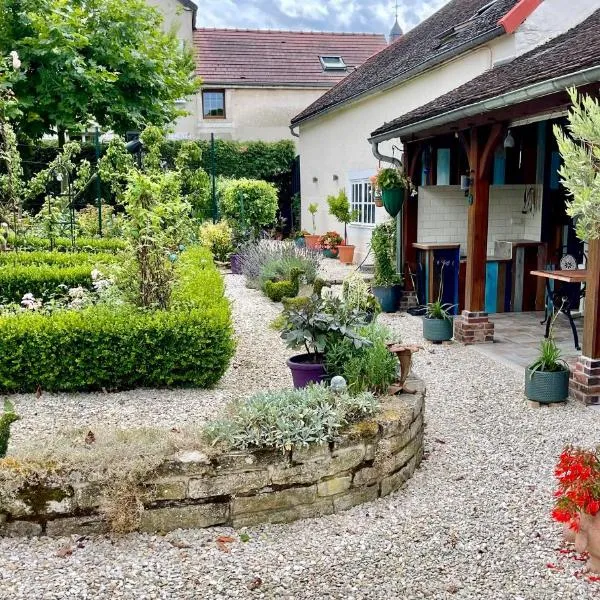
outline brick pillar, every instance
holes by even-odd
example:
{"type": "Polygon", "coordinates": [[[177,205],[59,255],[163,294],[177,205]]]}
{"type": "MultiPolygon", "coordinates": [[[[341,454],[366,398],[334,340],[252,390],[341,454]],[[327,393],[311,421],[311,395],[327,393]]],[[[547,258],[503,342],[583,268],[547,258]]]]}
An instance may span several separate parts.
{"type": "Polygon", "coordinates": [[[581,401],[587,405],[600,404],[600,359],[593,359],[581,356],[578,360],[571,372],[570,387],[571,395],[577,400],[581,401]]]}
{"type": "Polygon", "coordinates": [[[410,308],[418,306],[418,300],[417,295],[415,291],[404,291],[403,295],[398,308],[399,312],[406,312],[410,308]]]}
{"type": "Polygon", "coordinates": [[[456,341],[467,345],[494,341],[494,323],[490,321],[487,312],[473,312],[464,310],[461,315],[455,318],[454,323],[454,337],[456,341]]]}

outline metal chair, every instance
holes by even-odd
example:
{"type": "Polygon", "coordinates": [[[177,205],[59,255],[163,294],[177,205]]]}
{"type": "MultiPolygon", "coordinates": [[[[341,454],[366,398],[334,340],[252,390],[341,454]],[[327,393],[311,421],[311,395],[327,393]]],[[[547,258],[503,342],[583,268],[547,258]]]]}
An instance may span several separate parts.
{"type": "MultiPolygon", "coordinates": [[[[579,342],[577,329],[570,310],[579,306],[581,300],[585,295],[585,285],[570,283],[562,283],[556,280],[554,282],[554,290],[550,284],[550,280],[546,278],[546,285],[547,297],[545,309],[545,317],[541,324],[546,324],[545,334],[545,338],[549,338],[552,321],[552,317],[557,310],[566,315],[572,330],[576,350],[581,350],[579,342]]],[[[559,259],[560,270],[577,270],[579,264],[576,258],[570,254],[565,254],[559,259]]]]}

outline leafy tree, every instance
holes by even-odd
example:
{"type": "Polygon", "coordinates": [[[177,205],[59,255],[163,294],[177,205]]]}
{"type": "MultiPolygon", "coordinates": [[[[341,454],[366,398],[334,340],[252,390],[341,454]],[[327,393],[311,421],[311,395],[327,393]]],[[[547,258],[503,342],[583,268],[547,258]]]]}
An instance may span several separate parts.
{"type": "Polygon", "coordinates": [[[560,170],[563,184],[569,192],[570,198],[567,207],[568,214],[576,220],[576,230],[579,238],[586,241],[600,240],[600,105],[597,100],[588,96],[580,97],[575,89],[570,89],[569,92],[573,105],[568,117],[567,134],[562,128],[555,126],[554,131],[564,163],[560,170]]]}
{"type": "Polygon", "coordinates": [[[122,133],[132,129],[141,129],[148,124],[163,125],[171,122],[183,112],[174,104],[178,99],[192,95],[200,83],[194,76],[194,60],[190,48],[182,49],[174,32],[163,33],[161,13],[147,5],[146,0],[0,0],[0,56],[17,51],[27,75],[13,84],[22,115],[19,121],[19,132],[36,139],[46,133],[57,132],[62,143],[66,130],[82,128],[92,118],[104,128],[122,133]]]}

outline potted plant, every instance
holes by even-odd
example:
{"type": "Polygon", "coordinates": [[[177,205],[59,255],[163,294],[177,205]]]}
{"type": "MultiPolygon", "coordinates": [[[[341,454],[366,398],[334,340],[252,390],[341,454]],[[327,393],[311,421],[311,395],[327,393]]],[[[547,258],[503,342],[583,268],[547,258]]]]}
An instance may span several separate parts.
{"type": "Polygon", "coordinates": [[[306,247],[310,249],[317,250],[319,249],[319,237],[321,236],[316,235],[316,216],[319,207],[317,203],[310,203],[308,206],[308,210],[311,215],[312,219],[312,223],[313,233],[311,234],[305,235],[306,247]]]}
{"type": "Polygon", "coordinates": [[[323,299],[314,294],[308,301],[297,307],[284,310],[278,324],[282,337],[290,348],[305,348],[306,353],[294,356],[287,360],[287,364],[291,371],[294,387],[299,388],[326,380],[326,352],[333,343],[344,338],[351,339],[356,349],[371,343],[360,335],[357,331],[367,323],[365,312],[347,307],[338,299],[323,299]]]}
{"type": "Polygon", "coordinates": [[[374,228],[371,240],[371,248],[374,254],[375,272],[372,287],[372,292],[379,302],[384,312],[396,312],[402,295],[402,278],[396,271],[394,260],[395,230],[395,225],[392,220],[378,225],[374,228]]]}
{"type": "Polygon", "coordinates": [[[355,270],[343,280],[342,289],[342,299],[348,307],[365,311],[367,315],[367,322],[372,322],[381,311],[381,307],[376,297],[370,292],[368,284],[362,276],[355,270]]]}
{"type": "Polygon", "coordinates": [[[302,231],[293,233],[292,236],[294,240],[295,245],[299,248],[303,248],[306,247],[306,242],[305,237],[311,234],[303,229],[302,231]]]}
{"type": "Polygon", "coordinates": [[[378,179],[377,175],[370,176],[370,179],[372,192],[375,206],[379,208],[383,207],[383,202],[381,192],[381,190],[378,185],[378,179]]]}
{"type": "Polygon", "coordinates": [[[410,182],[398,168],[392,167],[380,169],[375,177],[377,191],[381,193],[383,205],[390,216],[395,218],[401,210],[404,200],[404,190],[412,188],[410,182]]]}
{"type": "Polygon", "coordinates": [[[345,190],[341,190],[337,196],[328,196],[327,200],[329,207],[329,213],[336,218],[339,222],[344,224],[344,244],[339,247],[339,261],[345,264],[353,264],[355,247],[348,244],[347,224],[358,218],[358,212],[351,210],[350,203],[345,190]]]}
{"type": "MultiPolygon", "coordinates": [[[[425,307],[425,313],[423,317],[423,337],[427,340],[437,343],[444,341],[452,340],[453,335],[453,316],[451,312],[455,305],[441,303],[441,298],[438,298],[438,300],[428,303],[425,307]]],[[[440,297],[441,297],[441,288],[440,289],[440,297]]]]}
{"type": "Polygon", "coordinates": [[[526,370],[525,379],[525,395],[529,400],[544,404],[563,402],[568,398],[570,371],[568,365],[561,357],[561,352],[553,338],[551,332],[549,337],[542,340],[538,357],[526,370]]]}
{"type": "Polygon", "coordinates": [[[319,244],[322,249],[323,255],[328,258],[334,259],[338,257],[339,247],[343,240],[339,233],[334,231],[330,231],[320,237],[319,244]]]}
{"type": "Polygon", "coordinates": [[[600,573],[600,458],[598,450],[590,450],[568,446],[561,454],[555,470],[555,475],[558,481],[558,488],[554,495],[555,503],[552,513],[553,520],[563,524],[565,536],[575,541],[575,550],[589,557],[586,565],[588,570],[595,573],[600,573]]]}

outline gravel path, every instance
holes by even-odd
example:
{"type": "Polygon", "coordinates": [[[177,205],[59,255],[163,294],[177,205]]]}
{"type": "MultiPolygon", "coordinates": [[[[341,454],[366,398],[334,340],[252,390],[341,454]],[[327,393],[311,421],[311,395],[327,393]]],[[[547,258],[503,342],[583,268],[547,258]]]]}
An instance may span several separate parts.
{"type": "MultiPolygon", "coordinates": [[[[582,563],[558,551],[561,545],[558,527],[549,520],[553,486],[552,470],[557,455],[567,442],[590,445],[597,442],[599,412],[574,403],[554,408],[530,409],[522,398],[522,376],[471,349],[456,345],[426,346],[415,358],[415,372],[428,383],[426,447],[426,461],[404,488],[390,497],[355,508],[343,514],[277,526],[271,525],[248,529],[249,542],[238,541],[238,533],[227,529],[175,532],[164,538],[134,534],[114,540],[102,537],[82,541],[69,557],[61,558],[55,553],[71,539],[0,540],[0,598],[14,600],[24,598],[131,599],[268,598],[327,599],[431,599],[582,600],[600,598],[600,584],[575,576],[582,563]],[[229,553],[217,549],[216,537],[223,534],[235,537],[229,553]]],[[[183,418],[186,410],[190,419],[203,418],[235,390],[257,385],[263,376],[267,385],[288,384],[287,368],[278,364],[286,354],[272,332],[265,333],[265,325],[278,310],[253,292],[241,288],[238,278],[228,278],[229,294],[237,298],[236,319],[239,333],[253,333],[236,356],[236,365],[214,392],[139,392],[140,406],[150,399],[157,420],[164,411],[169,424],[183,418]],[[165,401],[175,404],[176,410],[165,411],[165,401]]],[[[420,320],[406,316],[382,316],[406,341],[421,343],[420,320]]],[[[76,415],[78,404],[64,406],[65,396],[53,405],[43,396],[44,418],[50,418],[52,406],[76,415]]],[[[110,395],[99,396],[96,411],[107,402],[116,419],[122,405],[110,395]]],[[[127,400],[127,419],[139,419],[127,400]]]]}

